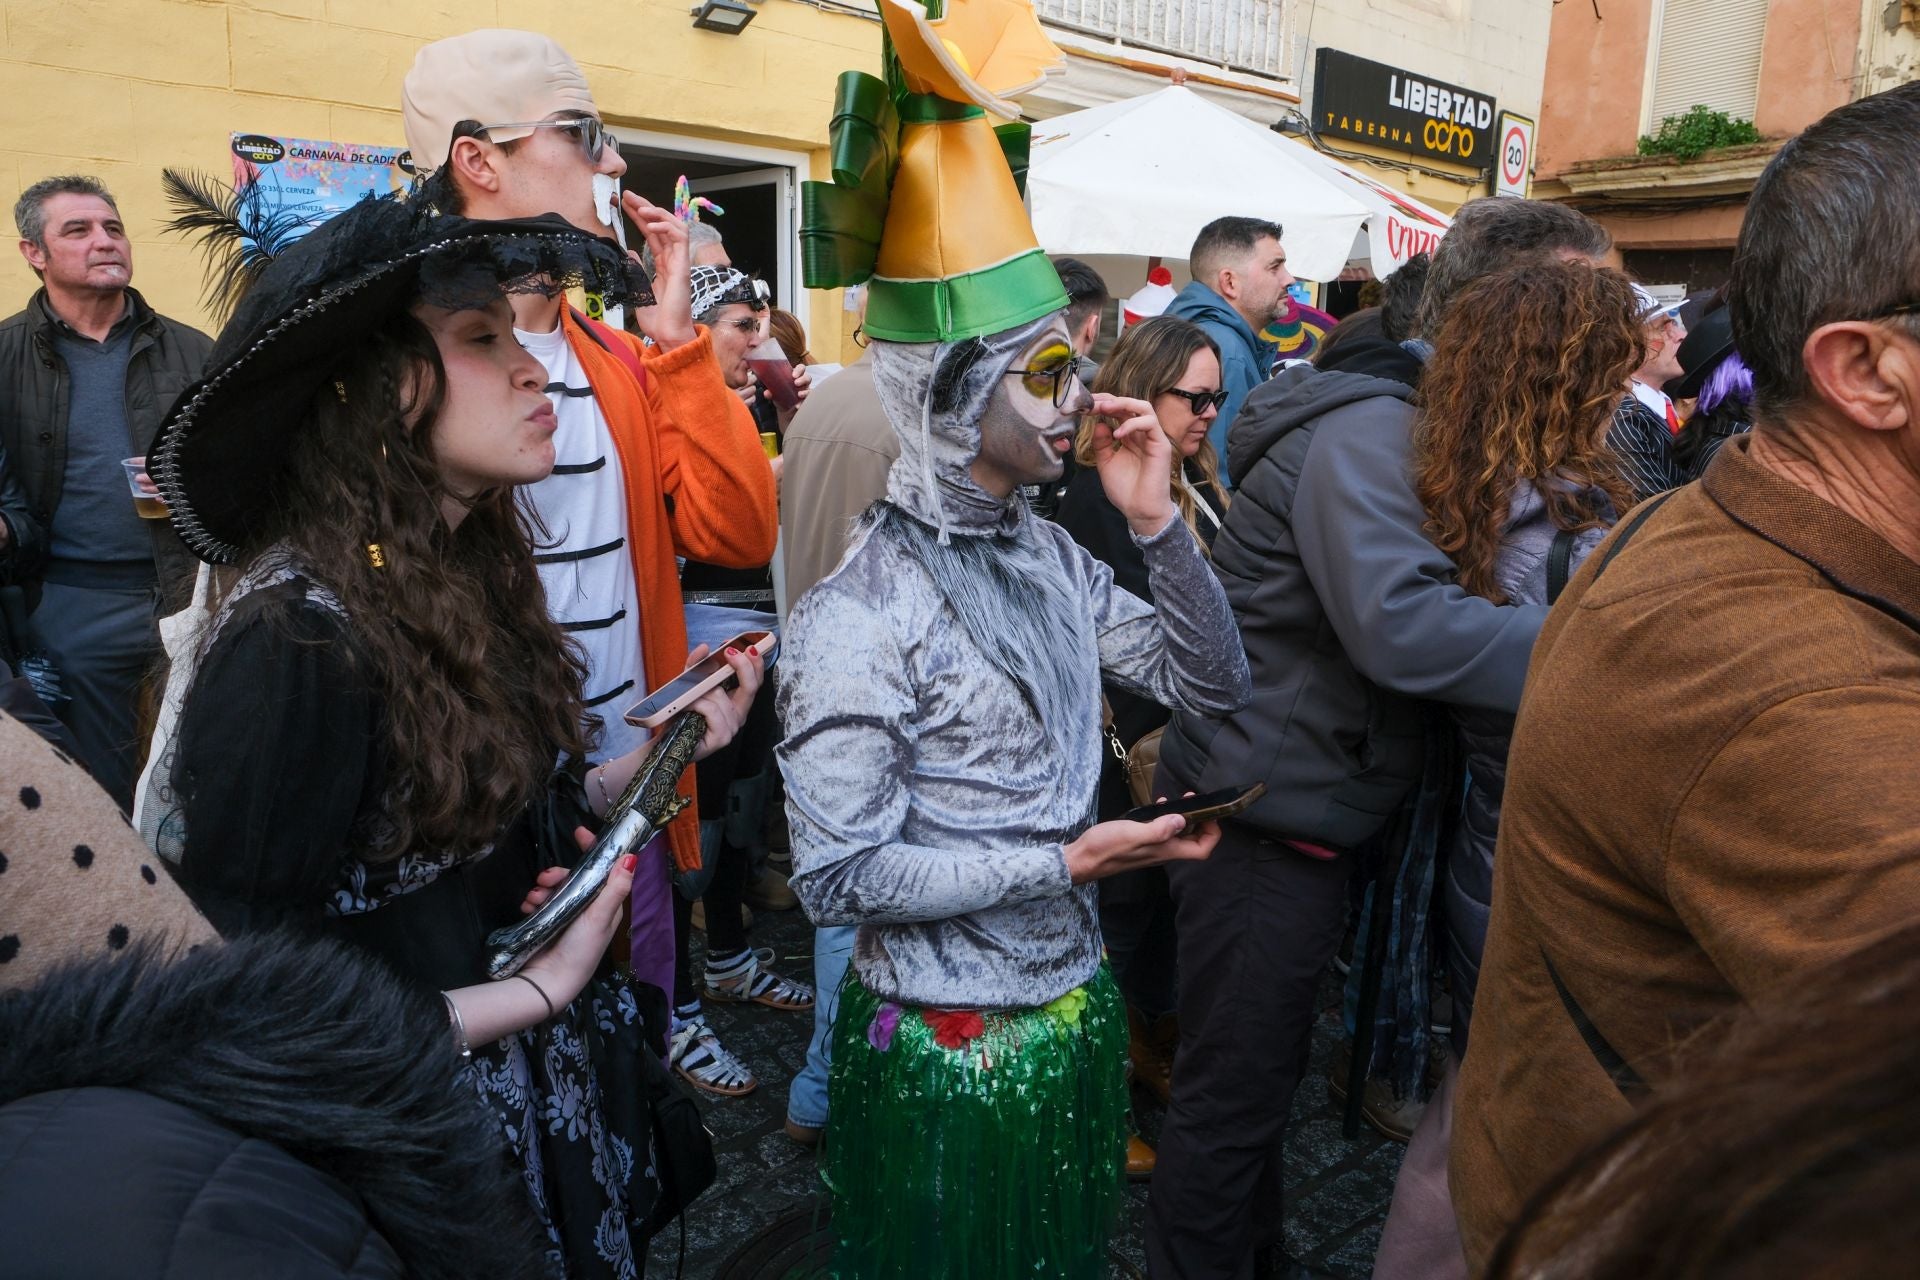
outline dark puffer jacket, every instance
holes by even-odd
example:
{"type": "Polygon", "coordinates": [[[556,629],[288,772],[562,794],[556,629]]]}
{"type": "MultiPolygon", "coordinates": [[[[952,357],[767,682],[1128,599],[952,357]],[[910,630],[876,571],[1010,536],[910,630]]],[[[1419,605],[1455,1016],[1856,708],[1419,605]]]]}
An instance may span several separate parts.
{"type": "MultiPolygon", "coordinates": [[[[1453,708],[1453,716],[1468,774],[1460,821],[1452,827],[1452,842],[1445,858],[1443,888],[1448,956],[1455,1009],[1452,1040],[1457,1053],[1464,1056],[1491,905],[1494,854],[1515,715],[1505,710],[1453,708]]],[[[1546,605],[1549,597],[1549,556],[1558,531],[1537,488],[1523,479],[1510,499],[1507,521],[1495,567],[1495,578],[1508,599],[1517,604],[1546,605]]],[[[1591,529],[1572,536],[1568,576],[1605,537],[1608,529],[1591,529]]]]}
{"type": "Polygon", "coordinates": [[[1162,760],[1176,783],[1200,792],[1264,780],[1268,790],[1242,821],[1270,836],[1349,850],[1376,836],[1421,774],[1424,732],[1413,699],[1515,711],[1544,608],[1496,606],[1457,587],[1452,564],[1423,533],[1425,518],[1408,476],[1413,391],[1405,382],[1356,371],[1293,366],[1252,393],[1231,430],[1228,464],[1239,484],[1213,548],[1213,563],[1237,618],[1253,677],[1253,703],[1223,720],[1176,713],[1163,741],[1162,760]]]}
{"type": "Polygon", "coordinates": [[[337,1280],[407,1276],[420,1280],[541,1275],[541,1262],[524,1193],[506,1162],[502,1138],[470,1088],[460,1086],[443,1008],[404,987],[383,967],[342,946],[263,936],[202,948],[167,964],[139,946],[106,960],[68,966],[0,999],[0,1274],[10,1280],[162,1280],[213,1277],[337,1280]]]}
{"type": "MultiPolygon", "coordinates": [[[[44,531],[55,523],[64,485],[71,386],[67,370],[54,344],[55,321],[42,288],[22,311],[0,322],[0,445],[4,446],[10,470],[24,492],[30,515],[44,531]]],[[[198,380],[212,348],[211,339],[196,329],[155,313],[135,290],[126,291],[136,325],[126,384],[127,456],[145,456],[165,416],[183,390],[198,380]]],[[[165,520],[144,521],[153,540],[155,565],[165,613],[184,605],[192,587],[196,561],[165,520]]]]}

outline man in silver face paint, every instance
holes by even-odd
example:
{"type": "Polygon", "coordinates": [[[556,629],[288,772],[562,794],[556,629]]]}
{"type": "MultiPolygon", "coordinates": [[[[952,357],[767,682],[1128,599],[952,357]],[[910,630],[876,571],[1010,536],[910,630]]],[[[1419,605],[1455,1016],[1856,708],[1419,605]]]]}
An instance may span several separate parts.
{"type": "Polygon", "coordinates": [[[884,498],[868,512],[843,562],[792,611],[780,704],[795,889],[816,925],[860,926],[835,1036],[827,1178],[834,1191],[838,1260],[862,1275],[896,1275],[903,1220],[920,1258],[970,1256],[976,1274],[1103,1274],[1105,1226],[1116,1204],[1124,1136],[1124,1012],[1101,958],[1093,881],[1124,870],[1210,854],[1219,830],[1176,817],[1092,825],[1101,757],[1100,679],[1204,716],[1230,713],[1250,698],[1248,670],[1226,598],[1168,497],[1169,447],[1148,403],[1086,392],[1062,312],[1008,331],[944,343],[872,342],[875,387],[902,443],[884,498]],[[1058,477],[1081,415],[1091,409],[1102,483],[1146,556],[1159,610],[1115,586],[1110,571],[1028,508],[1019,486],[1058,477]]]}

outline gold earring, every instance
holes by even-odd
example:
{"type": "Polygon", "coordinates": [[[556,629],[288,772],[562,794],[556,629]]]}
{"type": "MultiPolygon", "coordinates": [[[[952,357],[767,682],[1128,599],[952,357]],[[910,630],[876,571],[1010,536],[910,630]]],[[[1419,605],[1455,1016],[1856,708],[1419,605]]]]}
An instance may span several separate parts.
{"type": "Polygon", "coordinates": [[[333,384],[338,401],[344,405],[348,403],[348,397],[347,390],[342,380],[335,380],[333,384]]]}
{"type": "Polygon", "coordinates": [[[377,570],[386,568],[387,563],[386,556],[380,543],[369,543],[366,547],[366,551],[371,567],[377,570]]]}

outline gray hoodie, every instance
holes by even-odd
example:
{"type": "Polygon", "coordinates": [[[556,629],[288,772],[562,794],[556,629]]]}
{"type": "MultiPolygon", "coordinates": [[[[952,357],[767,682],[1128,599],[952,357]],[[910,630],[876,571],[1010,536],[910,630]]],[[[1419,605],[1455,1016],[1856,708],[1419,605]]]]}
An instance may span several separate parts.
{"type": "Polygon", "coordinates": [[[795,606],[786,634],[779,699],[786,736],[777,754],[786,783],[796,892],[816,925],[860,924],[853,962],[862,982],[883,997],[940,1008],[1033,1007],[1087,982],[1101,960],[1094,889],[1070,883],[1063,848],[1093,820],[1100,763],[1100,679],[1201,715],[1231,712],[1248,699],[1246,666],[1226,600],[1181,521],[1140,542],[1160,611],[1113,585],[1111,572],[1016,497],[1003,502],[978,489],[968,473],[978,449],[979,408],[1012,357],[996,335],[997,354],[971,372],[957,408],[928,415],[936,349],[875,342],[875,383],[903,445],[883,504],[876,504],[840,566],[795,606]]]}
{"type": "Polygon", "coordinates": [[[1272,836],[1349,850],[1379,833],[1421,772],[1424,748],[1416,698],[1514,712],[1545,608],[1496,606],[1455,586],[1453,564],[1430,542],[1408,472],[1413,389],[1400,381],[1301,365],[1285,369],[1250,395],[1230,434],[1228,466],[1240,483],[1213,550],[1213,562],[1240,625],[1253,677],[1254,698],[1248,708],[1218,720],[1176,713],[1163,741],[1163,762],[1177,784],[1205,791],[1264,779],[1269,790],[1243,821],[1272,836]]]}

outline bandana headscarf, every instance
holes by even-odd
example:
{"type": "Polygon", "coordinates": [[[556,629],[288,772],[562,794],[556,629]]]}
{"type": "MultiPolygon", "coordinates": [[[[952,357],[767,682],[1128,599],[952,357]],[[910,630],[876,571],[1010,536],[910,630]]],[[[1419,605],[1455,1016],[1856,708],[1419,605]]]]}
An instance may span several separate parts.
{"type": "Polygon", "coordinates": [[[701,320],[720,306],[735,303],[758,304],[759,296],[752,280],[736,268],[704,265],[691,268],[691,310],[695,320],[701,320]]]}

